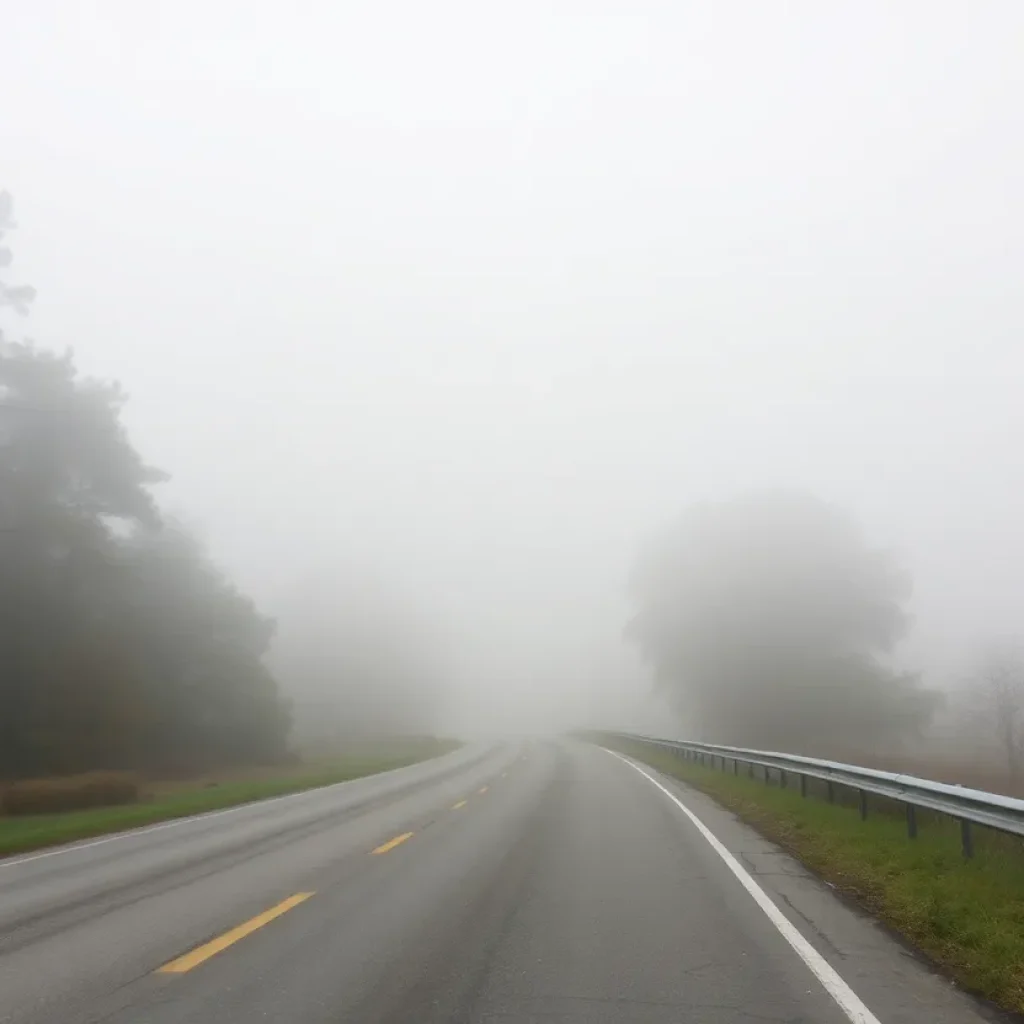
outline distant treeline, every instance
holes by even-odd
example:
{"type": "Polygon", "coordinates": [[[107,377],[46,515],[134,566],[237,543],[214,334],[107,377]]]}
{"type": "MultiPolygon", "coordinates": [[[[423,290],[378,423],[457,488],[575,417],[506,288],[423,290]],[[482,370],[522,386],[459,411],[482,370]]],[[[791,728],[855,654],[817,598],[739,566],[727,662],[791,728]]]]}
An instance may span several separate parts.
{"type": "MultiPolygon", "coordinates": [[[[290,714],[263,662],[274,626],[213,567],[199,544],[173,524],[161,522],[149,488],[165,476],[147,465],[132,446],[119,416],[125,398],[118,386],[81,378],[70,355],[59,356],[0,336],[0,779],[105,768],[132,768],[163,772],[278,759],[285,755],[290,714]]],[[[34,293],[0,281],[0,305],[23,312],[34,293]]],[[[10,264],[10,253],[1,242],[12,225],[10,196],[0,192],[0,268],[10,264]]]]}

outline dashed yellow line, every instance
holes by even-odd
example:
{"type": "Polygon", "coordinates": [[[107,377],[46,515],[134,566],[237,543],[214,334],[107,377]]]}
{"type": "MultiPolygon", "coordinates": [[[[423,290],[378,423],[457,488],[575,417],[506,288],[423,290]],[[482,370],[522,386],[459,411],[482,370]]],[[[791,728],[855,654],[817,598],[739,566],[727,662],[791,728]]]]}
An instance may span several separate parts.
{"type": "Polygon", "coordinates": [[[407,832],[397,836],[374,849],[372,853],[376,855],[386,853],[403,843],[413,836],[414,832],[407,832]]]}
{"type": "Polygon", "coordinates": [[[314,892],[299,892],[266,911],[216,938],[169,962],[158,969],[158,973],[185,973],[198,966],[216,954],[229,947],[311,897],[314,892]]]}
{"type": "Polygon", "coordinates": [[[452,810],[456,810],[460,809],[466,805],[468,801],[464,799],[453,805],[452,810]]]}
{"type": "Polygon", "coordinates": [[[485,794],[488,790],[488,786],[484,785],[477,792],[481,795],[485,794]]]}

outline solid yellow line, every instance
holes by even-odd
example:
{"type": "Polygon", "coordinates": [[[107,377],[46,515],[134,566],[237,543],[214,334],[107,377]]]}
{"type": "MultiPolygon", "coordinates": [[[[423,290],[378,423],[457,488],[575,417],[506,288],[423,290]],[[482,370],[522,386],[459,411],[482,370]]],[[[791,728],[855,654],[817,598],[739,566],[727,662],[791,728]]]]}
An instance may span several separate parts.
{"type": "Polygon", "coordinates": [[[453,810],[457,810],[462,808],[467,804],[467,800],[464,799],[456,803],[452,808],[453,810]]]}
{"type": "Polygon", "coordinates": [[[158,969],[158,973],[184,973],[198,966],[211,957],[227,948],[314,895],[314,892],[302,892],[292,896],[270,909],[201,946],[164,965],[158,969]]]}
{"type": "Polygon", "coordinates": [[[481,795],[485,794],[488,790],[488,786],[485,785],[478,790],[478,793],[481,795]]]}
{"type": "Polygon", "coordinates": [[[408,832],[398,836],[379,846],[372,851],[373,854],[383,854],[388,852],[407,840],[413,836],[413,832],[408,832]]]}

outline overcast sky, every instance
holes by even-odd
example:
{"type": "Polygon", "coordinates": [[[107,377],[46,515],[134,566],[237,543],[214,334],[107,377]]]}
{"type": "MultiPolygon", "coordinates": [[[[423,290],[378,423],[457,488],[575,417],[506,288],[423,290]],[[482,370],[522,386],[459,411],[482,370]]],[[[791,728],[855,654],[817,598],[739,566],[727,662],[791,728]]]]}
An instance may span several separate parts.
{"type": "Polygon", "coordinates": [[[897,548],[914,575],[916,628],[903,657],[938,681],[960,672],[965,651],[983,635],[1017,627],[1024,609],[1024,114],[1024,5],[1017,0],[791,3],[665,0],[424,3],[6,0],[0,21],[0,184],[16,196],[15,277],[40,289],[30,331],[44,345],[73,345],[85,371],[120,379],[133,396],[125,418],[142,453],[174,475],[161,500],[199,523],[217,558],[287,629],[292,597],[310,575],[370,571],[427,607],[456,641],[461,686],[502,695],[504,721],[540,708],[575,714],[591,681],[623,707],[647,682],[621,641],[624,575],[641,536],[690,502],[765,485],[799,485],[851,509],[875,543],[897,548]]]}

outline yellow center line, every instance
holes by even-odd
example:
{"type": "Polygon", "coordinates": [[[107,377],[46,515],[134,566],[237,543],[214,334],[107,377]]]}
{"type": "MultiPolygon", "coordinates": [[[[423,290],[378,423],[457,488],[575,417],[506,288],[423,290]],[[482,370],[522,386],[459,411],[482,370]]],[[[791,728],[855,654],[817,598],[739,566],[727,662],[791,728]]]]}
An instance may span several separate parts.
{"type": "Polygon", "coordinates": [[[311,897],[314,892],[301,892],[290,897],[275,906],[203,945],[158,968],[158,973],[184,973],[198,966],[211,957],[229,947],[311,897]]]}
{"type": "Polygon", "coordinates": [[[455,810],[461,809],[463,807],[467,805],[467,800],[463,799],[453,805],[452,809],[455,810]]]}
{"type": "Polygon", "coordinates": [[[383,854],[388,852],[407,840],[413,836],[414,832],[408,832],[397,836],[385,843],[379,846],[372,851],[373,854],[383,854]]]}
{"type": "Polygon", "coordinates": [[[488,790],[488,785],[487,787],[486,785],[481,787],[477,792],[481,795],[485,794],[488,790]]]}

